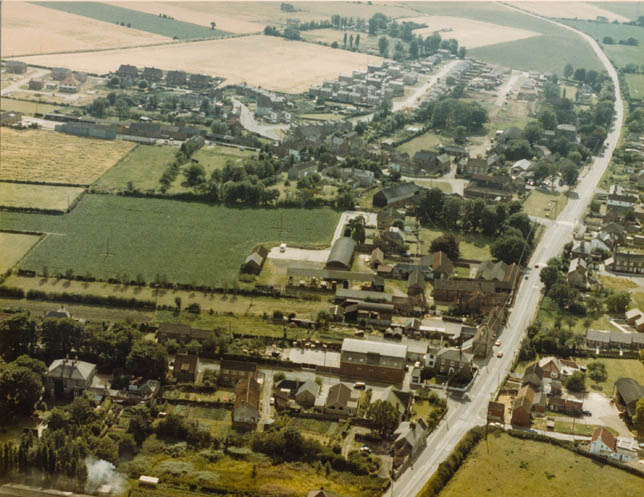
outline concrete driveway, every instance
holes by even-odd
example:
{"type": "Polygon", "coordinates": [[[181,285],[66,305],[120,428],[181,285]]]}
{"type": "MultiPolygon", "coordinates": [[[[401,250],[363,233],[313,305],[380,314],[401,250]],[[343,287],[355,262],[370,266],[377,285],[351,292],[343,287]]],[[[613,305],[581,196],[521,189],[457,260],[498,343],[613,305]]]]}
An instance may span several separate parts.
{"type": "Polygon", "coordinates": [[[593,415],[589,416],[583,416],[581,421],[586,424],[603,425],[615,429],[620,436],[632,436],[632,435],[623,421],[619,416],[619,412],[614,405],[611,405],[610,400],[602,394],[595,392],[590,392],[584,396],[584,410],[590,411],[593,415]]]}
{"type": "Polygon", "coordinates": [[[287,247],[284,252],[281,252],[279,247],[274,247],[269,252],[268,257],[274,259],[300,261],[307,262],[326,263],[331,249],[318,250],[304,249],[287,247]]]}

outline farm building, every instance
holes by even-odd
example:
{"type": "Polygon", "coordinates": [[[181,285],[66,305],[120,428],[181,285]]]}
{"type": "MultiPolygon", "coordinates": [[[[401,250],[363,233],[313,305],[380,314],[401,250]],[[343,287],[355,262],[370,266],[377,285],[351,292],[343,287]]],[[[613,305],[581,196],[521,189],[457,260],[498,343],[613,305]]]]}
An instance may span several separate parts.
{"type": "Polygon", "coordinates": [[[325,268],[335,270],[348,270],[351,268],[353,256],[356,246],[356,242],[352,239],[348,237],[339,237],[333,245],[326,263],[325,268]]]}
{"type": "Polygon", "coordinates": [[[254,430],[259,420],[260,394],[260,385],[254,378],[247,378],[239,381],[235,387],[235,399],[232,420],[233,427],[237,429],[245,429],[254,430]]]}
{"type": "Polygon", "coordinates": [[[640,385],[634,378],[621,377],[615,383],[615,401],[617,405],[623,409],[625,414],[629,420],[633,419],[636,413],[636,406],[638,402],[644,395],[644,386],[640,385]]]}
{"type": "Polygon", "coordinates": [[[268,250],[262,245],[258,245],[260,246],[255,247],[251,253],[247,256],[242,267],[242,270],[247,273],[258,274],[260,273],[264,263],[268,254],[268,250]]]}
{"type": "Polygon", "coordinates": [[[199,359],[196,355],[177,353],[174,360],[173,376],[180,382],[195,382],[197,378],[199,359]]]}
{"type": "Polygon", "coordinates": [[[31,90],[36,90],[34,91],[42,90],[44,86],[44,84],[42,80],[31,79],[29,82],[28,87],[31,90]]]}
{"type": "Polygon", "coordinates": [[[16,61],[10,60],[6,62],[6,68],[7,72],[17,74],[23,74],[27,72],[27,64],[21,61],[16,61]]]}
{"type": "Polygon", "coordinates": [[[51,69],[51,78],[56,81],[63,81],[67,78],[71,76],[71,72],[70,70],[66,68],[55,67],[51,69]]]}
{"type": "Polygon", "coordinates": [[[403,345],[363,340],[349,339],[344,339],[341,350],[340,372],[344,375],[391,383],[401,383],[404,377],[407,352],[407,347],[403,345]]]}
{"type": "Polygon", "coordinates": [[[171,339],[175,340],[180,344],[184,345],[193,340],[195,340],[202,343],[213,335],[213,331],[194,328],[184,324],[160,323],[157,333],[157,339],[159,343],[164,343],[171,339]]]}
{"type": "Polygon", "coordinates": [[[408,202],[415,199],[420,193],[424,189],[414,183],[400,183],[400,184],[383,189],[376,193],[373,197],[373,207],[379,208],[397,205],[403,205],[408,202]]]}
{"type": "Polygon", "coordinates": [[[116,128],[112,125],[106,125],[83,123],[78,123],[69,122],[55,125],[55,131],[82,137],[100,138],[101,139],[112,140],[116,139],[116,128]]]}

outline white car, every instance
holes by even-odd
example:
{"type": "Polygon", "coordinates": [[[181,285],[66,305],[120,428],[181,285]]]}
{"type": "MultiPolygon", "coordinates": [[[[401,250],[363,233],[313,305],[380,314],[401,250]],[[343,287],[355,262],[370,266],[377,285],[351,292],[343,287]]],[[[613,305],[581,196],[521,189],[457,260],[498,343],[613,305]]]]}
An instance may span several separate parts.
{"type": "Polygon", "coordinates": [[[281,243],[279,247],[280,252],[283,253],[285,252],[287,247],[286,243],[281,243]]]}
{"type": "Polygon", "coordinates": [[[500,345],[501,347],[501,342],[502,341],[498,340],[495,342],[495,346],[499,347],[500,345]]]}
{"type": "Polygon", "coordinates": [[[502,356],[503,358],[504,353],[503,351],[499,351],[497,354],[497,357],[501,358],[502,356]]]}

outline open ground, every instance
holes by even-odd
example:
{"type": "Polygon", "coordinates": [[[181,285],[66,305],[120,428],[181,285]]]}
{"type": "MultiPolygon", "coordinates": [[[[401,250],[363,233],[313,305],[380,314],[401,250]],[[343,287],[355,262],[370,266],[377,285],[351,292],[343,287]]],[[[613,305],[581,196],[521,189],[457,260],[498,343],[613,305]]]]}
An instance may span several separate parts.
{"type": "Polygon", "coordinates": [[[35,130],[17,131],[3,128],[0,149],[2,159],[2,168],[0,168],[0,180],[28,181],[80,185],[89,185],[134,147],[133,143],[119,140],[111,141],[78,137],[50,131],[39,131],[35,130]]]}
{"type": "Polygon", "coordinates": [[[86,195],[70,214],[63,216],[52,216],[6,212],[0,218],[0,228],[50,233],[22,263],[21,267],[32,269],[40,273],[46,265],[50,274],[64,273],[69,269],[80,275],[90,274],[98,278],[122,277],[125,273],[131,281],[139,274],[149,283],[158,275],[167,277],[167,281],[215,286],[236,280],[241,263],[257,243],[277,244],[282,241],[294,244],[326,246],[330,243],[339,215],[330,209],[238,209],[169,200],[127,198],[110,195],[86,195]]]}
{"type": "Polygon", "coordinates": [[[49,66],[60,66],[93,73],[104,74],[117,69],[122,64],[155,66],[170,70],[184,70],[188,72],[198,72],[226,78],[228,84],[245,82],[278,91],[294,93],[305,91],[312,85],[358,69],[365,69],[370,64],[380,65],[383,60],[379,57],[358,53],[343,51],[299,41],[291,41],[276,37],[255,35],[243,37],[154,47],[104,51],[96,53],[81,53],[28,57],[23,59],[27,63],[49,66]]]}
{"type": "Polygon", "coordinates": [[[513,41],[528,38],[535,36],[540,36],[540,32],[508,27],[501,27],[497,24],[488,23],[460,17],[440,16],[421,16],[403,20],[427,25],[428,27],[414,30],[414,34],[427,37],[438,30],[442,38],[447,39],[453,38],[457,40],[461,46],[471,48],[513,41]]]}
{"type": "Polygon", "coordinates": [[[122,47],[127,46],[138,46],[171,41],[171,38],[84,17],[25,2],[3,2],[2,9],[1,52],[2,57],[21,55],[49,53],[122,47]]]}
{"type": "Polygon", "coordinates": [[[3,254],[0,258],[0,275],[12,267],[39,241],[40,236],[36,235],[32,235],[12,233],[0,232],[0,254],[3,254]]]}
{"type": "Polygon", "coordinates": [[[27,184],[17,183],[0,182],[0,207],[32,209],[48,210],[64,212],[73,205],[76,199],[85,189],[81,187],[71,187],[27,184]]]}
{"type": "Polygon", "coordinates": [[[573,19],[584,19],[593,20],[599,17],[604,17],[610,22],[614,21],[623,22],[630,20],[627,17],[603,8],[599,6],[594,2],[571,2],[557,1],[523,2],[511,3],[516,7],[533,12],[539,15],[546,17],[573,19]]]}
{"type": "Polygon", "coordinates": [[[487,445],[483,439],[477,446],[441,493],[439,497],[469,497],[486,495],[511,496],[524,496],[547,495],[553,497],[570,497],[570,495],[591,495],[595,497],[611,497],[615,495],[632,496],[641,494],[642,479],[612,466],[606,465],[545,442],[523,440],[501,433],[495,433],[488,437],[487,445]]]}

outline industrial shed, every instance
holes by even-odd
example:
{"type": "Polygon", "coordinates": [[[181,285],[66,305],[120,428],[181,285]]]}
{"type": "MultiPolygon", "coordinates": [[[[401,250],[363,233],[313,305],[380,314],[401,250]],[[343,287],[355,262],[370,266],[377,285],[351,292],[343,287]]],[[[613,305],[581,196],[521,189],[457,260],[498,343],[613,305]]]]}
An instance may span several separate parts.
{"type": "Polygon", "coordinates": [[[356,247],[356,242],[352,239],[348,237],[340,237],[335,242],[331,250],[325,267],[326,269],[349,270],[351,267],[353,255],[356,247]]]}

